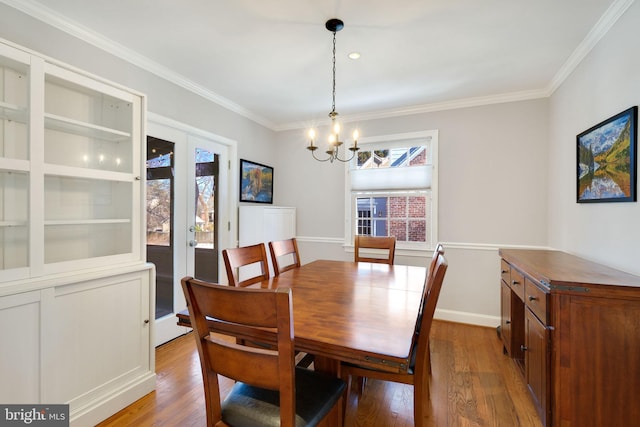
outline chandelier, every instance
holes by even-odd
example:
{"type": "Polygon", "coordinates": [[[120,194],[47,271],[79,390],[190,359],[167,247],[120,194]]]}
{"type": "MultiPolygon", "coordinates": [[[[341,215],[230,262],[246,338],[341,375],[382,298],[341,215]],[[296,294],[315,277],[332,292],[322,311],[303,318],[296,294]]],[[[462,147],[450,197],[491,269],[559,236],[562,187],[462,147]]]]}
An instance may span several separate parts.
{"type": "Polygon", "coordinates": [[[336,85],[336,33],[344,28],[344,23],[339,19],[334,18],[327,21],[325,25],[326,29],[333,33],[333,65],[332,109],[328,116],[331,120],[331,133],[328,139],[329,146],[325,153],[329,156],[325,158],[320,158],[316,157],[315,152],[319,147],[314,144],[316,134],[314,129],[310,129],[308,134],[310,142],[306,149],[311,151],[313,158],[321,162],[330,161],[332,164],[335,159],[341,162],[349,162],[355,155],[359,148],[357,145],[357,140],[359,136],[358,130],[354,130],[353,135],[353,145],[347,149],[352,152],[350,158],[340,158],[339,154],[339,150],[343,143],[340,139],[340,135],[341,127],[337,119],[338,114],[335,109],[336,85]]]}

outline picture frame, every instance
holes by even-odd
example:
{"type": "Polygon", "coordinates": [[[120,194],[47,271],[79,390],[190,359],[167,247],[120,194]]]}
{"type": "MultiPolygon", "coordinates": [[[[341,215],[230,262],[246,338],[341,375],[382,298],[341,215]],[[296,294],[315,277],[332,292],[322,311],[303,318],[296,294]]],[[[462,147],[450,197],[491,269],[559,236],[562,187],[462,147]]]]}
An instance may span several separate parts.
{"type": "Polygon", "coordinates": [[[247,160],[241,158],[240,163],[240,202],[260,203],[273,204],[273,177],[274,171],[273,167],[247,160]]]}
{"type": "Polygon", "coordinates": [[[636,158],[637,146],[637,114],[638,107],[634,106],[613,116],[577,135],[576,139],[577,145],[577,203],[616,202],[636,202],[636,188],[637,164],[636,158]]]}

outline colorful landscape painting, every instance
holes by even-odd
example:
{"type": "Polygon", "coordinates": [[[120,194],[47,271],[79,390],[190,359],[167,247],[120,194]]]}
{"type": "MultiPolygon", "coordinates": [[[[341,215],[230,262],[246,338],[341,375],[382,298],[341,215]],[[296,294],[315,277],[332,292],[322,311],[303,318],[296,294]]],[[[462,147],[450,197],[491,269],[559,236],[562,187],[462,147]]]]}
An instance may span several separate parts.
{"type": "Polygon", "coordinates": [[[588,202],[635,201],[636,197],[636,163],[635,159],[636,145],[636,133],[637,107],[633,107],[610,118],[582,133],[577,136],[577,202],[588,202]]]}
{"type": "Polygon", "coordinates": [[[241,159],[240,184],[240,202],[272,203],[273,197],[273,168],[268,166],[241,159]]]}

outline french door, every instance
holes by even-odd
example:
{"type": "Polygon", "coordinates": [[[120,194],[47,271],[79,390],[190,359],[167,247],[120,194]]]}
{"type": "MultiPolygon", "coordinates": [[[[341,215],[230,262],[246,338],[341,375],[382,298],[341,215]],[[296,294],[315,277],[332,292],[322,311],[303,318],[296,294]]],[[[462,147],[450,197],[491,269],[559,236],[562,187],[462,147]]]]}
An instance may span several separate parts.
{"type": "Polygon", "coordinates": [[[194,132],[191,128],[183,129],[172,122],[170,126],[150,120],[148,127],[147,156],[147,261],[156,264],[156,297],[155,344],[158,345],[185,333],[188,329],[176,325],[175,313],[187,308],[180,282],[182,277],[191,276],[207,281],[218,282],[224,279],[220,250],[231,245],[229,226],[230,217],[229,176],[230,146],[223,141],[217,141],[215,136],[194,132]]]}

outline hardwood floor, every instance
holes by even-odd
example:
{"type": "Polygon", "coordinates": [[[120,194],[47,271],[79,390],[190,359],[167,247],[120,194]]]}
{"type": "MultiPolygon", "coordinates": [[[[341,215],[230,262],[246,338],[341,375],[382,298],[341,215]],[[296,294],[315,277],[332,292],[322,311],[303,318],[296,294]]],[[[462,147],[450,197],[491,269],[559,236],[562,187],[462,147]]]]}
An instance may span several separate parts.
{"type": "MultiPolygon", "coordinates": [[[[503,355],[501,342],[493,329],[434,320],[431,333],[432,371],[431,394],[433,427],[493,426],[498,427],[542,427],[521,376],[513,362],[503,355]]],[[[203,391],[199,361],[193,337],[189,334],[156,348],[157,390],[144,397],[98,425],[99,427],[150,426],[206,426],[203,391]]],[[[351,395],[345,425],[351,427],[413,427],[413,388],[407,385],[368,380],[363,396],[351,395]]],[[[228,392],[231,382],[224,379],[221,384],[223,394],[228,392]]]]}

